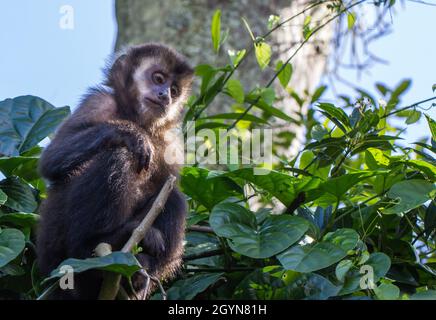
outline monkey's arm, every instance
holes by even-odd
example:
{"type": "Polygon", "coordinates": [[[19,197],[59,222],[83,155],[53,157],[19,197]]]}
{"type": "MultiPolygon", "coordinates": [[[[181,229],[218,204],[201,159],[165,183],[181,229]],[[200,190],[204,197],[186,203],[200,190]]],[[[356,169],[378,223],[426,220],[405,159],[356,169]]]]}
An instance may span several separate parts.
{"type": "Polygon", "coordinates": [[[39,164],[39,169],[43,177],[48,179],[53,182],[65,180],[72,172],[85,162],[92,159],[99,152],[104,149],[121,146],[127,147],[129,151],[133,153],[138,165],[138,172],[147,166],[149,162],[150,152],[149,146],[142,135],[124,124],[119,124],[115,123],[98,123],[81,130],[70,130],[56,136],[50,145],[46,148],[41,157],[39,164]]]}

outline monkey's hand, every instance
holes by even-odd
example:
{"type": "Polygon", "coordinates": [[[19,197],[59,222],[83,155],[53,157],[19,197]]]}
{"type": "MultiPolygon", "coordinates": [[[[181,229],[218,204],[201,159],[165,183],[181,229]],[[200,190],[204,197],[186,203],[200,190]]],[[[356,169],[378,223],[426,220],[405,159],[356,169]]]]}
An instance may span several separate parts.
{"type": "Polygon", "coordinates": [[[118,144],[125,146],[132,154],[137,166],[136,170],[139,174],[143,169],[148,170],[149,166],[152,155],[152,149],[150,144],[147,138],[142,135],[129,132],[123,132],[122,136],[119,136],[117,140],[118,144]]]}
{"type": "Polygon", "coordinates": [[[165,243],[165,241],[163,235],[160,230],[154,227],[151,227],[147,232],[144,238],[141,243],[142,246],[145,252],[146,253],[152,256],[157,257],[163,256],[166,250],[165,243]]]}

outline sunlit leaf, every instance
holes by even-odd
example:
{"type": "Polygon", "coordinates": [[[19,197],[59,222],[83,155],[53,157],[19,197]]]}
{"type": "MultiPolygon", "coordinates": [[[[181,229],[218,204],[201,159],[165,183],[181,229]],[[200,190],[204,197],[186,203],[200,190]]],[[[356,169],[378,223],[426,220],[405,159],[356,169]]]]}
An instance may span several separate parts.
{"type": "Polygon", "coordinates": [[[255,47],[255,53],[257,61],[262,71],[264,69],[269,65],[272,53],[271,46],[265,42],[254,43],[255,47]]]}
{"type": "Polygon", "coordinates": [[[211,33],[212,41],[215,52],[219,51],[221,36],[221,10],[216,10],[214,13],[212,20],[211,29],[211,33]]]}

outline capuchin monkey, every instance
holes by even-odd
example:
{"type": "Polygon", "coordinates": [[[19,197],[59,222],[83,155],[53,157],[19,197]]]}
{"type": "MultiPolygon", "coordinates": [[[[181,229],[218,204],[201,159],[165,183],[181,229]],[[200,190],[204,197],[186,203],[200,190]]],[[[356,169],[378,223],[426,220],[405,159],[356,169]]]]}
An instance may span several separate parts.
{"type": "MultiPolygon", "coordinates": [[[[184,57],[169,47],[159,44],[145,44],[130,48],[124,54],[120,55],[108,70],[103,85],[90,90],[74,113],[62,124],[48,147],[44,150],[39,163],[39,172],[49,182],[48,195],[40,210],[41,217],[37,241],[38,265],[42,274],[46,276],[67,258],[91,258],[97,245],[102,242],[110,244],[113,250],[120,250],[147,213],[169,175],[178,175],[179,166],[165,161],[165,151],[168,145],[175,144],[164,137],[177,126],[191,87],[193,71],[184,57]]],[[[175,188],[170,194],[163,210],[140,244],[143,249],[136,257],[150,275],[163,279],[173,277],[181,263],[185,223],[186,205],[184,196],[175,188]]],[[[74,276],[74,290],[57,290],[51,298],[66,299],[97,299],[102,281],[102,273],[98,271],[88,271],[74,276]]],[[[138,272],[132,279],[134,291],[131,295],[144,294],[146,278],[138,272]]]]}

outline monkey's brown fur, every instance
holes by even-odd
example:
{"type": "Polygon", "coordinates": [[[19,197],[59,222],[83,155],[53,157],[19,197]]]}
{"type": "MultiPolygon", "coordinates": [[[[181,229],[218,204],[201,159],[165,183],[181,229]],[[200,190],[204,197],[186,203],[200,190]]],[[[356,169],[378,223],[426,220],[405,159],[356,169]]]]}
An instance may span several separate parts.
{"type": "MultiPolygon", "coordinates": [[[[193,72],[184,57],[168,47],[158,44],[145,44],[130,49],[118,58],[107,73],[106,85],[92,89],[77,109],[60,127],[53,140],[43,153],[39,166],[42,176],[49,181],[48,197],[42,205],[37,244],[39,269],[46,276],[66,258],[91,258],[94,248],[101,242],[112,244],[113,250],[120,250],[149,209],[154,199],[170,174],[177,175],[179,166],[165,162],[164,154],[169,142],[164,136],[177,126],[182,106],[188,96],[192,80],[193,72]]],[[[173,190],[163,210],[141,244],[143,251],[136,256],[152,275],[164,278],[172,276],[180,265],[183,248],[184,224],[186,209],[184,197],[178,190],[173,190]]],[[[55,297],[71,299],[96,299],[100,288],[101,274],[96,271],[75,275],[75,290],[58,290],[55,297]]],[[[143,290],[144,280],[142,276],[135,275],[133,283],[136,290],[143,290]]]]}

